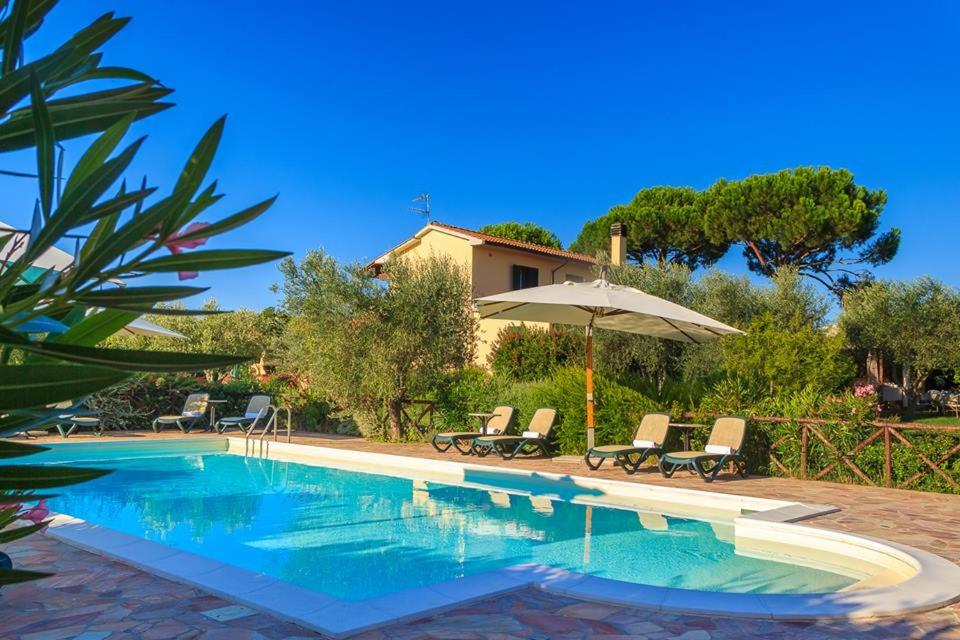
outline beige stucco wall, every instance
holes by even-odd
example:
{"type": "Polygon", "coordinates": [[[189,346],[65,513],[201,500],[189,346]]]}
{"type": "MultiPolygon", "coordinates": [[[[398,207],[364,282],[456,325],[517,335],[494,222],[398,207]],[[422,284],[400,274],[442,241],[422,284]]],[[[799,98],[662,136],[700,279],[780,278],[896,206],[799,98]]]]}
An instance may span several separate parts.
{"type": "MultiPolygon", "coordinates": [[[[594,280],[593,265],[528,252],[493,246],[472,244],[470,240],[451,234],[431,229],[416,241],[401,247],[397,254],[411,258],[446,255],[465,267],[470,278],[474,298],[506,292],[512,288],[512,265],[521,265],[539,269],[538,281],[540,285],[560,283],[571,277],[578,277],[585,281],[594,280]]],[[[502,328],[514,323],[510,321],[488,319],[479,321],[475,363],[486,368],[492,346],[502,328]]],[[[547,323],[526,323],[531,326],[547,327],[547,323]]]]}
{"type": "MultiPolygon", "coordinates": [[[[585,281],[591,281],[594,277],[590,264],[489,245],[473,246],[472,273],[472,283],[474,298],[510,291],[512,286],[512,265],[521,265],[539,269],[538,280],[540,285],[560,283],[572,277],[578,277],[585,281]]],[[[479,322],[477,346],[475,362],[482,366],[487,366],[489,356],[500,330],[506,326],[517,323],[503,320],[487,319],[479,322]]],[[[526,323],[530,326],[546,328],[548,323],[526,323]]]]}

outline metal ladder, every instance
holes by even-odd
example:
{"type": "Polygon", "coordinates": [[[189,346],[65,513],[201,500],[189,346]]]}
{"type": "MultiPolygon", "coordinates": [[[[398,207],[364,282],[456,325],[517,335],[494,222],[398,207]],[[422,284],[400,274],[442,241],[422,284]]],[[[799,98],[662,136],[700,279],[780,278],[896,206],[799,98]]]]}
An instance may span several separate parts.
{"type": "Polygon", "coordinates": [[[255,453],[261,457],[269,454],[269,441],[264,445],[266,435],[272,431],[274,443],[278,440],[279,418],[282,410],[286,415],[286,442],[291,442],[292,417],[290,408],[286,405],[280,406],[269,405],[267,409],[272,412],[256,440],[251,440],[255,436],[255,432],[260,415],[245,434],[245,457],[255,453]]]}

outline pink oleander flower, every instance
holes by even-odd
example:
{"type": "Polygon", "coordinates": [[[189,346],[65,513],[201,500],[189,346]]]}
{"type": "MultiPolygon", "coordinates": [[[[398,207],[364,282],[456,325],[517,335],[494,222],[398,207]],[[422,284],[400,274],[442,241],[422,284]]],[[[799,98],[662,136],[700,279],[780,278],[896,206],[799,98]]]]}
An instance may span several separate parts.
{"type": "Polygon", "coordinates": [[[46,499],[41,499],[36,505],[24,513],[20,515],[20,519],[27,520],[35,524],[39,524],[49,516],[50,512],[46,504],[46,499]]]}
{"type": "Polygon", "coordinates": [[[863,398],[875,396],[877,392],[876,385],[870,382],[864,381],[856,381],[854,384],[854,396],[863,398]]]}
{"type": "MultiPolygon", "coordinates": [[[[183,241],[177,239],[181,237],[210,226],[210,223],[202,222],[194,222],[182,230],[174,233],[170,235],[164,244],[172,254],[177,255],[181,253],[186,249],[193,249],[205,244],[207,238],[199,238],[183,241]]],[[[180,281],[197,278],[198,272],[179,272],[178,277],[180,281]]]]}

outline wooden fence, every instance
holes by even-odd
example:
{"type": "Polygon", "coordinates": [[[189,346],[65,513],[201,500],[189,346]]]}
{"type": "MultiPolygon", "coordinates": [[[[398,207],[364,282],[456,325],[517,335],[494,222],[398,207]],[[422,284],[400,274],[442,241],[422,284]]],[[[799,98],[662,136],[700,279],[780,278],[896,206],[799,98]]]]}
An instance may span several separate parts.
{"type": "Polygon", "coordinates": [[[917,423],[895,423],[875,421],[855,425],[827,419],[800,419],[766,416],[751,417],[753,424],[795,425],[797,430],[784,433],[782,428],[778,430],[778,437],[767,445],[770,464],[785,475],[804,479],[821,480],[837,470],[842,465],[865,483],[874,486],[914,488],[919,480],[930,474],[934,474],[955,491],[960,491],[960,484],[956,476],[943,469],[960,451],[960,426],[936,425],[917,423]],[[856,458],[881,439],[883,447],[882,477],[872,476],[856,458]],[[894,473],[894,458],[899,446],[921,462],[920,469],[908,477],[897,480],[894,473]],[[957,441],[946,445],[932,457],[914,443],[917,438],[932,435],[956,436],[957,441]],[[788,448],[797,446],[799,439],[799,464],[792,468],[781,461],[777,454],[788,448]],[[821,445],[829,461],[819,469],[810,470],[811,450],[821,445]],[[854,446],[839,442],[838,428],[856,433],[854,446]]]}
{"type": "Polygon", "coordinates": [[[401,417],[403,425],[403,429],[405,433],[414,433],[424,436],[432,430],[435,405],[434,401],[428,400],[410,400],[404,402],[401,412],[401,417]]]}

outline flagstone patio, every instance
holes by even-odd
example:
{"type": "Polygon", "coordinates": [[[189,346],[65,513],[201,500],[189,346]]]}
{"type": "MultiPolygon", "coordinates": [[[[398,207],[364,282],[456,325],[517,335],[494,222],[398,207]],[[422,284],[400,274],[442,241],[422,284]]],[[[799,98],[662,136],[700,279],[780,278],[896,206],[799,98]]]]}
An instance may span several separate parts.
{"type": "MultiPolygon", "coordinates": [[[[21,638],[25,640],[202,638],[206,639],[315,638],[317,634],[186,586],[181,585],[38,535],[4,547],[20,568],[57,572],[53,578],[0,589],[0,638],[21,638]]],[[[737,638],[786,639],[843,638],[924,638],[960,640],[960,604],[921,614],[851,623],[790,623],[667,614],[579,601],[527,589],[434,616],[357,635],[362,640],[458,639],[463,640],[590,640],[725,640],[737,638]]],[[[721,480],[709,486],[690,476],[666,480],[646,471],[630,477],[611,467],[594,473],[610,478],[790,500],[834,504],[843,511],[815,519],[811,524],[880,537],[932,551],[960,565],[960,496],[913,492],[777,478],[721,480]]],[[[461,459],[458,454],[439,454],[426,444],[389,445],[352,438],[300,435],[295,442],[431,458],[461,459]]],[[[470,462],[573,474],[590,474],[576,459],[505,461],[469,458],[470,462]]],[[[123,437],[156,438],[152,433],[127,433],[123,437]]]]}

